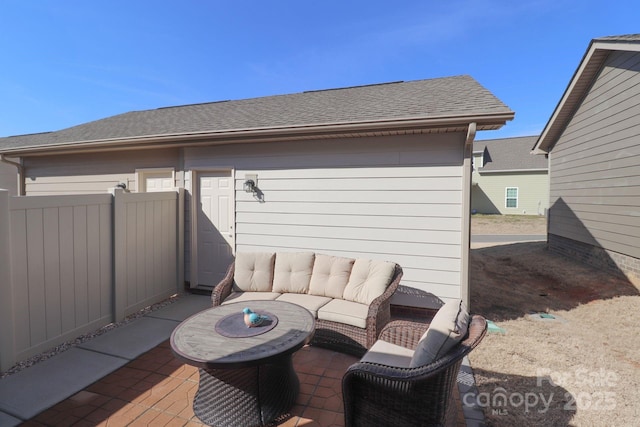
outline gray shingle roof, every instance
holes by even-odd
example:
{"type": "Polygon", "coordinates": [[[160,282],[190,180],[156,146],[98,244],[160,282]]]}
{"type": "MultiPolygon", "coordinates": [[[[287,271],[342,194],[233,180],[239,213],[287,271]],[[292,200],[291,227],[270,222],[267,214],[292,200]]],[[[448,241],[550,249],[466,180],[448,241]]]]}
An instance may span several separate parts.
{"type": "MultiPolygon", "coordinates": [[[[476,115],[503,115],[509,121],[513,116],[513,112],[490,92],[468,75],[443,78],[382,84],[228,101],[162,108],[151,110],[130,112],[83,124],[55,132],[0,138],[0,151],[29,147],[111,140],[121,140],[144,137],[198,134],[207,132],[226,133],[235,133],[267,129],[287,129],[317,126],[348,124],[364,124],[385,121],[425,119],[436,119],[440,117],[466,117],[476,115]]],[[[501,127],[505,120],[503,116],[502,121],[494,119],[493,129],[501,127]]]]}
{"type": "Polygon", "coordinates": [[[595,41],[615,41],[632,42],[636,41],[640,42],[640,34],[629,34],[627,35],[620,35],[610,36],[600,37],[593,40],[595,41]]]}
{"type": "Polygon", "coordinates": [[[548,159],[543,155],[537,155],[531,154],[532,147],[538,138],[538,136],[528,136],[526,137],[520,137],[486,140],[474,141],[473,148],[474,152],[484,151],[484,167],[478,169],[479,173],[487,172],[516,170],[533,170],[548,169],[548,159]]]}

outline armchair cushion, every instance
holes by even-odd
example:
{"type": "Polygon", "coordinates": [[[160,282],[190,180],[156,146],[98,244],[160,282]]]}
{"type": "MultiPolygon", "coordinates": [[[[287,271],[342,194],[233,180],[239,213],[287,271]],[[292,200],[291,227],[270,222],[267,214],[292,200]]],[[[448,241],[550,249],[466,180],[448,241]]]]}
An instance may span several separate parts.
{"type": "Polygon", "coordinates": [[[309,293],[313,295],[324,296],[332,298],[342,298],[346,286],[355,260],[348,258],[324,255],[325,254],[317,254],[316,256],[310,283],[309,293]]]}
{"type": "Polygon", "coordinates": [[[236,253],[234,277],[233,291],[240,292],[254,291],[263,292],[271,292],[273,283],[273,271],[275,255],[274,253],[261,252],[257,253],[243,252],[236,253]]]}
{"type": "Polygon", "coordinates": [[[414,351],[405,347],[384,341],[379,339],[374,344],[365,354],[359,362],[364,362],[373,363],[403,368],[408,368],[413,357],[414,351]]]}
{"type": "Polygon", "coordinates": [[[383,294],[390,282],[394,274],[395,268],[395,264],[390,262],[364,259],[355,259],[349,280],[344,290],[343,297],[346,300],[356,302],[363,304],[369,304],[378,297],[383,294]]]}
{"type": "Polygon", "coordinates": [[[456,299],[448,302],[440,308],[434,317],[428,329],[423,335],[418,343],[416,350],[410,364],[412,368],[426,365],[433,362],[447,353],[452,348],[463,339],[467,332],[469,321],[469,315],[465,305],[462,300],[456,299]]]}
{"type": "Polygon", "coordinates": [[[307,294],[314,264],[314,253],[310,252],[297,252],[291,253],[284,252],[276,254],[273,283],[273,291],[283,293],[302,293],[307,294]]]}

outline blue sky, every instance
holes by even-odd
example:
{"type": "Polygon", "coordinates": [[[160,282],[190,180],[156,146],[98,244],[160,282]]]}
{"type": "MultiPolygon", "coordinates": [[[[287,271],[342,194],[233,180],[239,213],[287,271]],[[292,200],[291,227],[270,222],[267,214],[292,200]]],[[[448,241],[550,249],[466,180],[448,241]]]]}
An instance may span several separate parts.
{"type": "Polygon", "coordinates": [[[473,77],[516,112],[516,118],[499,131],[478,133],[477,139],[532,135],[541,133],[593,37],[639,33],[640,2],[636,0],[601,1],[581,0],[556,0],[344,1],[326,0],[322,2],[291,1],[141,0],[1,0],[0,11],[0,136],[52,131],[134,110],[143,110],[167,106],[245,98],[401,80],[405,81],[467,74],[473,77]]]}

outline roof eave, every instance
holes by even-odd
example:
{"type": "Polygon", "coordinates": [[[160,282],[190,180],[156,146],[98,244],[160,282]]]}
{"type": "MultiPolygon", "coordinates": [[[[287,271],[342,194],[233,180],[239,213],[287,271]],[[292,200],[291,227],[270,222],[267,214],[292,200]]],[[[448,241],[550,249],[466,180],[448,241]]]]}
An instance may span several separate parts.
{"type": "Polygon", "coordinates": [[[395,132],[460,127],[475,121],[478,130],[497,130],[514,117],[513,111],[498,113],[480,113],[465,115],[371,121],[356,123],[335,123],[281,127],[239,129],[158,135],[70,142],[0,149],[0,153],[14,157],[33,155],[67,153],[91,150],[104,151],[120,149],[151,148],[150,146],[174,147],[261,142],[269,142],[287,140],[299,140],[323,138],[335,138],[352,134],[371,133],[381,134],[395,132]]]}
{"type": "Polygon", "coordinates": [[[533,168],[523,169],[519,168],[521,169],[513,169],[491,170],[484,170],[480,169],[479,168],[478,173],[483,174],[489,174],[510,173],[519,172],[517,173],[528,172],[548,172],[548,168],[533,168]]]}
{"type": "Polygon", "coordinates": [[[607,57],[611,51],[622,50],[640,52],[640,43],[633,41],[602,39],[594,39],[590,43],[580,63],[550,118],[532,150],[532,154],[547,154],[552,150],[554,145],[578,106],[585,96],[592,84],[595,77],[600,71],[607,57]]]}

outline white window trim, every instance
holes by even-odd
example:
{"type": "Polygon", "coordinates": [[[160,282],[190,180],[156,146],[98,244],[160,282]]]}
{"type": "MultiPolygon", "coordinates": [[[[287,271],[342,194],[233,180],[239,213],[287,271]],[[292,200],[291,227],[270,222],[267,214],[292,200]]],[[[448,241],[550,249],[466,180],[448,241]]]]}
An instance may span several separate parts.
{"type": "Polygon", "coordinates": [[[519,187],[506,187],[505,190],[505,208],[508,209],[517,209],[519,205],[519,187]],[[509,199],[513,199],[513,197],[511,198],[508,197],[508,190],[510,190],[511,189],[515,189],[516,191],[516,198],[515,196],[516,206],[514,207],[510,207],[507,202],[509,199]]]}
{"type": "Polygon", "coordinates": [[[171,178],[175,184],[175,168],[144,168],[135,170],[136,187],[136,192],[146,192],[146,188],[142,189],[141,187],[145,181],[145,175],[158,173],[169,172],[171,173],[171,178]]]}

